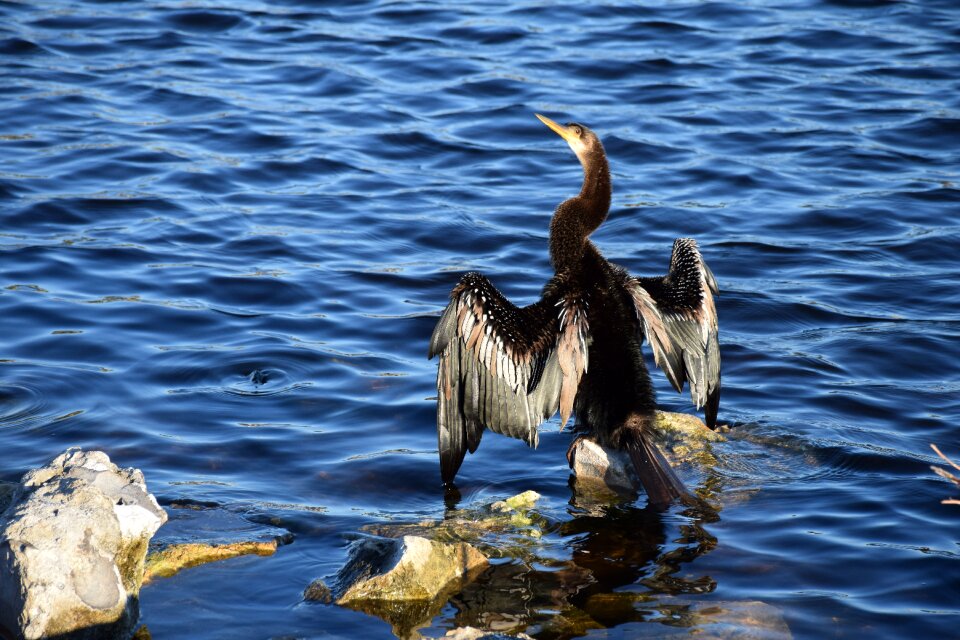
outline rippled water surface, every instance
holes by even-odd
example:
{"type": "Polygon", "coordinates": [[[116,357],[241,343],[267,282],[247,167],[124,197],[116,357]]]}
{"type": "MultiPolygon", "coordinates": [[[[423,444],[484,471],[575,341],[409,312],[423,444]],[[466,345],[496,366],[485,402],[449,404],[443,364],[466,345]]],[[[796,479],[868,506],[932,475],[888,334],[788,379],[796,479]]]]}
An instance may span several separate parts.
{"type": "MultiPolygon", "coordinates": [[[[952,488],[929,471],[931,441],[960,456],[960,347],[960,10],[954,1],[647,2],[641,3],[222,2],[0,2],[0,256],[0,479],[12,480],[71,445],[102,448],[122,465],[140,467],[173,518],[158,538],[189,534],[182,504],[219,505],[209,531],[286,530],[295,538],[270,558],[238,558],[158,581],[142,591],[142,617],[155,638],[392,637],[391,625],[374,616],[301,600],[305,586],[341,566],[349,536],[366,526],[444,516],[434,427],[434,364],[425,359],[428,336],[451,288],[464,270],[482,270],[515,302],[531,303],[550,274],[546,228],[554,206],[579,188],[580,169],[565,144],[533,118],[533,112],[589,124],[604,140],[615,180],[611,217],[593,238],[609,258],[640,274],[663,273],[674,237],[695,236],[718,279],[724,374],[721,421],[735,425],[714,467],[684,473],[722,507],[716,518],[644,509],[644,498],[597,513],[575,505],[563,454],[570,436],[545,423],[536,452],[508,438],[488,436],[458,476],[462,508],[533,488],[551,525],[539,552],[551,565],[513,561],[514,596],[459,595],[423,625],[434,636],[459,623],[486,624],[548,638],[578,636],[624,638],[689,632],[689,611],[712,603],[763,602],[782,615],[795,638],[953,637],[958,625],[960,508],[939,504],[952,488]],[[581,581],[546,598],[529,585],[576,574],[581,581]]],[[[656,372],[663,408],[692,411],[656,372]]],[[[487,593],[510,590],[488,578],[487,593]]]]}

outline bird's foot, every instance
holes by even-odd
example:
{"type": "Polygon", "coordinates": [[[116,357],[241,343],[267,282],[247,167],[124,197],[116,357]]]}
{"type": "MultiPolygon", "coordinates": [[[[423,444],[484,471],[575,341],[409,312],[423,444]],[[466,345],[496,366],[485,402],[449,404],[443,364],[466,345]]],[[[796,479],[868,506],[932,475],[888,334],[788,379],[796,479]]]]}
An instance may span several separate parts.
{"type": "Polygon", "coordinates": [[[585,436],[581,434],[576,436],[571,442],[567,450],[566,454],[566,458],[569,466],[572,470],[574,464],[575,454],[577,445],[585,436]]]}

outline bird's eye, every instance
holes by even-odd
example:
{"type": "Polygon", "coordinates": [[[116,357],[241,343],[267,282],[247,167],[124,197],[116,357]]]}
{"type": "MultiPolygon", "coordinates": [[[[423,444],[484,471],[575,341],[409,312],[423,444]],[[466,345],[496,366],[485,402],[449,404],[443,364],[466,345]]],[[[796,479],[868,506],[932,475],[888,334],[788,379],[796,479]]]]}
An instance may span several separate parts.
{"type": "Polygon", "coordinates": [[[582,136],[582,128],[579,126],[575,126],[574,129],[574,131],[577,136],[578,137],[582,136]]]}

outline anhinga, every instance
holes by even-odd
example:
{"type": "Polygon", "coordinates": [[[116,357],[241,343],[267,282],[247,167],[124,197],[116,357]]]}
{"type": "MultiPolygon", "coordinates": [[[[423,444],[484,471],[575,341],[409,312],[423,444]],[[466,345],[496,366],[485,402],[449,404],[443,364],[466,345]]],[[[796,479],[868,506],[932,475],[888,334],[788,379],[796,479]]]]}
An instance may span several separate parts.
{"type": "Polygon", "coordinates": [[[509,302],[481,273],[466,273],[451,293],[449,302],[432,335],[428,357],[439,354],[437,423],[442,480],[451,485],[467,451],[475,452],[485,428],[537,445],[539,424],[559,410],[564,426],[573,411],[579,426],[605,446],[628,451],[651,504],[662,505],[690,495],[650,437],[657,402],[640,350],[644,337],[651,345],[656,363],[679,392],[687,381],[697,408],[704,407],[707,425],[715,427],[720,391],[720,359],[717,336],[717,318],[712,294],[718,293],[716,282],[692,239],[676,239],[667,276],[636,277],[606,260],[588,237],[606,218],[612,197],[608,164],[601,141],[590,129],[574,122],[562,125],[537,114],[538,118],[567,142],[583,165],[584,178],[580,193],[558,205],[550,225],[549,251],[555,274],[544,286],[540,300],[522,309],[509,302]]]}

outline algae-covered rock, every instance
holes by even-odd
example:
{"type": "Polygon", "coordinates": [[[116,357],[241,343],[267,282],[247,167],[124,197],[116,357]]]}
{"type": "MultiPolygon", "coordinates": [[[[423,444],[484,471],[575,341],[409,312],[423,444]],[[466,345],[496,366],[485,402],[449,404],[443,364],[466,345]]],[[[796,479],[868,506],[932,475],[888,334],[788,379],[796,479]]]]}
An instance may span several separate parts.
{"type": "Polygon", "coordinates": [[[184,569],[244,555],[270,556],[274,554],[278,546],[278,540],[250,541],[222,544],[191,543],[170,545],[149,555],[146,560],[143,581],[144,585],[155,579],[170,577],[184,569]]]}
{"type": "Polygon", "coordinates": [[[25,474],[0,522],[0,625],[22,638],[31,639],[80,633],[85,638],[128,637],[139,615],[138,599],[147,547],[152,536],[168,516],[148,491],[140,470],[118,468],[104,452],[70,449],[45,466],[25,474]]]}
{"type": "Polygon", "coordinates": [[[249,509],[241,504],[227,506],[212,502],[199,502],[180,498],[168,504],[170,520],[155,541],[146,561],[144,584],[158,578],[170,577],[184,569],[244,555],[270,556],[274,554],[278,547],[293,541],[293,535],[285,529],[253,520],[248,515],[249,509]]]}
{"type": "Polygon", "coordinates": [[[534,508],[541,497],[541,495],[535,491],[529,490],[504,500],[495,502],[490,505],[491,511],[508,512],[524,512],[534,508]]]}
{"type": "Polygon", "coordinates": [[[515,496],[473,509],[464,509],[442,520],[425,520],[414,523],[390,523],[365,526],[363,530],[374,535],[393,538],[409,535],[419,536],[442,542],[467,542],[478,549],[489,558],[516,557],[526,556],[531,547],[535,547],[550,525],[549,521],[533,509],[541,496],[536,491],[527,491],[515,496]]]}
{"type": "Polygon", "coordinates": [[[337,604],[349,604],[356,601],[380,600],[386,601],[432,600],[445,591],[460,587],[488,564],[486,557],[469,544],[463,542],[455,543],[439,542],[416,536],[407,535],[400,538],[384,538],[364,537],[353,542],[350,547],[350,559],[338,574],[336,584],[337,604]]]}
{"type": "Polygon", "coordinates": [[[348,561],[338,573],[332,590],[319,580],[313,582],[304,593],[304,600],[331,602],[380,617],[392,625],[397,637],[417,637],[411,632],[438,614],[448,598],[481,573],[488,565],[487,557],[465,542],[441,542],[411,535],[398,538],[364,536],[350,544],[348,561]]]}
{"type": "Polygon", "coordinates": [[[712,443],[725,441],[725,437],[720,432],[709,429],[702,420],[695,416],[681,413],[657,411],[654,426],[658,443],[663,451],[674,464],[688,463],[702,467],[714,467],[717,462],[711,447],[712,443]]]}

